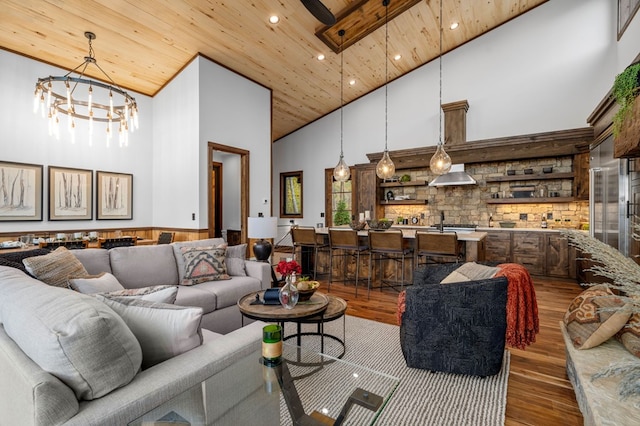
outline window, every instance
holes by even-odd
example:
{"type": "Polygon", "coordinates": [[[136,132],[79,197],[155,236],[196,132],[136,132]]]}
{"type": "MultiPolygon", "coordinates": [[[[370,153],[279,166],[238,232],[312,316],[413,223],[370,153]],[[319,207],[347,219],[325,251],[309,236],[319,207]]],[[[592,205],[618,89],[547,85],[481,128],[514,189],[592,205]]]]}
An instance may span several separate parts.
{"type": "Polygon", "coordinates": [[[280,201],[281,205],[280,212],[280,217],[293,218],[303,218],[303,202],[302,171],[296,171],[294,172],[286,172],[280,174],[280,201]]]}
{"type": "Polygon", "coordinates": [[[640,0],[618,0],[618,40],[619,40],[629,24],[640,7],[640,0]]]}
{"type": "Polygon", "coordinates": [[[353,215],[353,211],[354,199],[353,190],[355,183],[355,169],[351,167],[351,178],[346,182],[338,182],[333,179],[333,168],[325,170],[325,207],[326,217],[325,220],[327,227],[340,225],[335,220],[339,202],[344,200],[346,213],[340,213],[344,217],[348,217],[350,222],[353,215]]]}

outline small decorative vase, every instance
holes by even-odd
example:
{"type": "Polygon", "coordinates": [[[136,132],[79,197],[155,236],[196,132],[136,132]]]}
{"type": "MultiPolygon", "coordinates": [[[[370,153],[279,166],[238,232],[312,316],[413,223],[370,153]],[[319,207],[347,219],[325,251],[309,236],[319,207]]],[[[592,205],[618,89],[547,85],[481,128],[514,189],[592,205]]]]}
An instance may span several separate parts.
{"type": "Polygon", "coordinates": [[[293,274],[286,277],[285,284],[280,288],[279,293],[279,298],[280,302],[285,309],[293,309],[296,305],[298,301],[299,297],[299,293],[297,288],[295,284],[295,275],[293,274]]]}

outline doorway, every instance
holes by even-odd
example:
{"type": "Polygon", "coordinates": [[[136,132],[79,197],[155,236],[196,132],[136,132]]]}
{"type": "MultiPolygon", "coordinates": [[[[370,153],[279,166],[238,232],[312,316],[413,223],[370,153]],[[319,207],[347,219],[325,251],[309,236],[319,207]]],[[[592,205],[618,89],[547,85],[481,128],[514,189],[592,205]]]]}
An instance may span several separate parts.
{"type": "Polygon", "coordinates": [[[247,218],[249,215],[249,151],[225,145],[209,142],[208,147],[208,228],[208,233],[209,237],[218,237],[222,235],[223,224],[224,199],[228,197],[224,192],[224,181],[229,181],[230,179],[223,179],[224,165],[225,163],[224,158],[230,156],[238,158],[239,167],[238,176],[230,180],[239,179],[239,182],[229,182],[238,184],[228,195],[233,198],[238,196],[239,202],[240,241],[247,241],[247,218]]]}

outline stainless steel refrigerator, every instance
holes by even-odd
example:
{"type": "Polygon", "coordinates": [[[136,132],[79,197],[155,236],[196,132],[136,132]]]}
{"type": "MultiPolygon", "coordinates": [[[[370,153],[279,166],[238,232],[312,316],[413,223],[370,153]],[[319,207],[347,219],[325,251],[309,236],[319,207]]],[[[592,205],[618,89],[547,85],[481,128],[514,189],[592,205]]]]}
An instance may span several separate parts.
{"type": "Polygon", "coordinates": [[[630,203],[629,176],[629,162],[625,159],[618,159],[613,157],[613,138],[611,135],[600,144],[592,148],[590,152],[590,235],[617,249],[623,254],[628,256],[631,242],[630,225],[630,217],[635,213],[634,205],[630,203]]]}

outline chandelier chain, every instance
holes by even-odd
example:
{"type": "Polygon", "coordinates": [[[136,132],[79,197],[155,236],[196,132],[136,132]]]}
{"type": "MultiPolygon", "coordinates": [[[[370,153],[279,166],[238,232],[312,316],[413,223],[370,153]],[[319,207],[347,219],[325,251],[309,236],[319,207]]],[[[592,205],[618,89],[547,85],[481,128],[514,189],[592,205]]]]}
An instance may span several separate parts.
{"type": "Polygon", "coordinates": [[[439,27],[439,107],[438,105],[439,113],[439,140],[438,144],[443,145],[442,136],[442,48],[443,42],[442,9],[443,0],[440,0],[439,27]]]}
{"type": "Polygon", "coordinates": [[[341,38],[341,42],[340,51],[341,51],[340,58],[340,71],[341,75],[340,84],[340,150],[340,156],[343,157],[343,110],[344,102],[343,98],[344,80],[344,52],[343,48],[345,31],[341,29],[339,32],[341,38]]]}
{"type": "Polygon", "coordinates": [[[388,0],[384,2],[385,8],[385,151],[389,150],[388,149],[387,140],[388,142],[388,6],[389,2],[388,0]]]}

